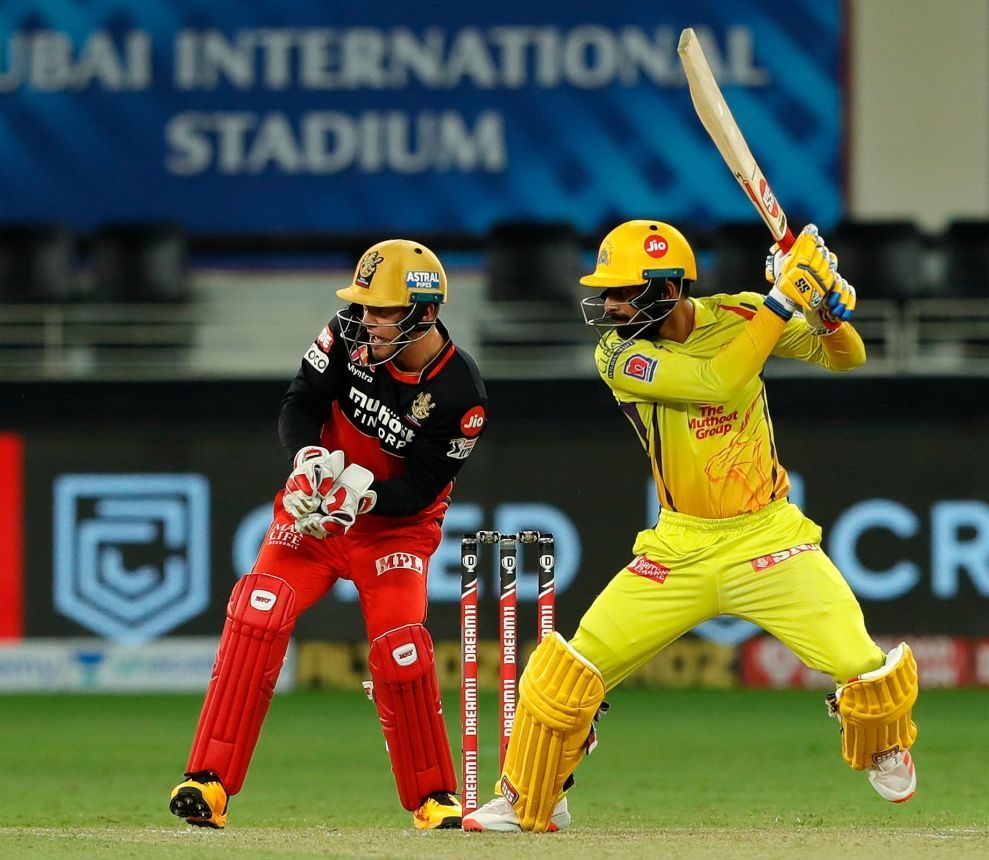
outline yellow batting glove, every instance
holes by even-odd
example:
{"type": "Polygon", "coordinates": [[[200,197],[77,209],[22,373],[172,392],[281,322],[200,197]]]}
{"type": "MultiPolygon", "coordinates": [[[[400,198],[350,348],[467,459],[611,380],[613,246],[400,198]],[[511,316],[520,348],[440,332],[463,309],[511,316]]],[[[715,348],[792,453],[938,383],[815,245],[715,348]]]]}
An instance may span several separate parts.
{"type": "Polygon", "coordinates": [[[855,288],[846,281],[842,276],[837,274],[834,285],[827,295],[823,304],[816,311],[804,310],[804,318],[813,335],[826,336],[831,334],[852,318],[856,305],[857,298],[855,288]]]}
{"type": "Polygon", "coordinates": [[[782,263],[784,255],[778,244],[774,242],[769,249],[765,261],[765,278],[770,284],[774,284],[782,271],[782,263]]]}
{"type": "Polygon", "coordinates": [[[854,312],[857,302],[856,289],[842,277],[836,273],[835,284],[827,296],[824,303],[826,309],[823,313],[836,321],[842,322],[850,320],[854,312]]]}
{"type": "Polygon", "coordinates": [[[801,231],[787,255],[783,258],[781,270],[766,300],[767,306],[787,321],[795,311],[816,311],[823,305],[837,278],[837,274],[831,263],[832,254],[828,250],[815,225],[809,225],[801,231]]]}

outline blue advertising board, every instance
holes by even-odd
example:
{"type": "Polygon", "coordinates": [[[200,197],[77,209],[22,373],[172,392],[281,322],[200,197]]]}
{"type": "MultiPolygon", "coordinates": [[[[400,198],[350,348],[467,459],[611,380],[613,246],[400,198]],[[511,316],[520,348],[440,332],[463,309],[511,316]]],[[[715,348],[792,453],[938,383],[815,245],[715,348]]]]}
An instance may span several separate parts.
{"type": "Polygon", "coordinates": [[[7,0],[0,9],[0,221],[63,220],[82,230],[117,221],[175,220],[198,232],[325,230],[482,233],[499,220],[565,220],[586,231],[625,217],[656,217],[702,225],[756,217],[694,114],[675,50],[682,27],[694,26],[751,147],[792,219],[829,224],[842,215],[842,8],[838,0],[790,0],[785,18],[769,3],[564,2],[475,4],[301,0],[292,4],[222,0],[7,0]]]}

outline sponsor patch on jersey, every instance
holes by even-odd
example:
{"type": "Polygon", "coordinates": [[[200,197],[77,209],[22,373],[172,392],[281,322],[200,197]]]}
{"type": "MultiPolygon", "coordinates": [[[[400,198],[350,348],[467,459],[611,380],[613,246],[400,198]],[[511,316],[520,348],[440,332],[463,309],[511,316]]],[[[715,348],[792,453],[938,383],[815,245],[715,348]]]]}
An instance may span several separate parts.
{"type": "Polygon", "coordinates": [[[315,342],[307,351],[304,356],[304,360],[314,368],[318,372],[322,374],[327,368],[329,363],[329,359],[326,353],[318,346],[318,342],[315,342]]]}
{"type": "Polygon", "coordinates": [[[820,551],[820,547],[815,544],[801,544],[790,548],[772,553],[753,559],[750,563],[755,571],[760,571],[765,570],[792,557],[801,553],[810,551],[815,552],[820,551]]]}
{"type": "Polygon", "coordinates": [[[614,378],[615,370],[618,362],[623,352],[633,345],[635,341],[631,339],[620,342],[612,349],[607,369],[607,376],[612,379],[614,378]]]}
{"type": "Polygon", "coordinates": [[[631,378],[646,382],[652,382],[658,365],[658,359],[649,357],[640,353],[634,353],[626,360],[622,370],[623,374],[631,378]]]}
{"type": "Polygon", "coordinates": [[[432,398],[431,394],[427,392],[420,392],[414,400],[411,406],[411,416],[420,421],[425,420],[429,415],[436,405],[432,398]]]}
{"type": "Polygon", "coordinates": [[[470,454],[478,441],[476,438],[472,439],[462,438],[454,438],[450,440],[450,449],[446,455],[449,458],[461,460],[466,459],[470,454]]]}
{"type": "Polygon", "coordinates": [[[352,364],[365,366],[368,365],[368,348],[365,344],[357,347],[350,355],[350,360],[352,364]]]}
{"type": "Polygon", "coordinates": [[[348,364],[348,369],[350,373],[368,383],[373,383],[374,379],[372,372],[374,371],[374,367],[362,367],[351,361],[348,364]]]}
{"type": "Polygon", "coordinates": [[[659,583],[663,583],[670,572],[669,568],[644,556],[639,555],[627,567],[628,570],[640,576],[650,579],[659,583]]]}
{"type": "Polygon", "coordinates": [[[355,279],[355,284],[360,287],[369,289],[375,273],[379,265],[384,262],[384,258],[377,250],[369,250],[365,255],[360,262],[355,279]]]}
{"type": "Polygon", "coordinates": [[[334,337],[328,324],[318,336],[315,342],[316,346],[325,353],[329,354],[333,343],[334,337]]]}
{"type": "Polygon", "coordinates": [[[480,434],[485,425],[486,419],[486,414],[483,406],[475,406],[466,412],[462,418],[459,426],[466,437],[475,437],[480,434]]]}
{"type": "Polygon", "coordinates": [[[425,566],[422,558],[414,554],[405,552],[395,552],[376,560],[375,565],[378,577],[393,570],[408,570],[421,575],[424,571],[425,566]]]}

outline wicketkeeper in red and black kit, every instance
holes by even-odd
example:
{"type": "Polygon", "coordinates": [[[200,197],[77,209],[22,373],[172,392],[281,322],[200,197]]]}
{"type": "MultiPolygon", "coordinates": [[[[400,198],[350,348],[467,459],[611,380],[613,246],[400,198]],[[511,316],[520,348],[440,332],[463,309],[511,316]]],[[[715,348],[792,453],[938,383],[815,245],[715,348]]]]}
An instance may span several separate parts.
{"type": "Polygon", "coordinates": [[[425,628],[428,564],[441,539],[441,526],[455,477],[485,428],[486,392],[473,359],[455,346],[436,315],[447,294],[447,276],[434,252],[409,240],[387,240],[372,247],[361,257],[352,284],[336,293],[349,304],[324,328],[307,352],[283,402],[279,423],[280,440],[294,458],[291,476],[275,500],[273,521],[254,567],[233,589],[214,667],[183,782],[171,792],[170,810],[193,825],[220,828],[226,824],[228,797],[240,792],[297,617],[327,593],[339,578],[351,580],[357,588],[370,644],[369,661],[375,700],[401,802],[419,829],[459,828],[461,820],[455,771],[443,718],[430,635],[425,628]]]}

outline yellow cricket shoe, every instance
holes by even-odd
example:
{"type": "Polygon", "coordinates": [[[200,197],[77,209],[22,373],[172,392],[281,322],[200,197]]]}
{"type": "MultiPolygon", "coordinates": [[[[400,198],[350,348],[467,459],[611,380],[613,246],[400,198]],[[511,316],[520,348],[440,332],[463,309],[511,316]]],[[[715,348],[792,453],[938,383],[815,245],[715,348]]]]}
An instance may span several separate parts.
{"type": "Polygon", "coordinates": [[[221,829],[226,825],[228,798],[219,776],[210,770],[186,774],[186,780],[175,787],[171,793],[169,808],[173,814],[184,819],[191,825],[221,829]]]}
{"type": "Polygon", "coordinates": [[[416,828],[421,830],[438,829],[460,829],[462,813],[461,803],[454,794],[446,791],[436,791],[427,796],[420,807],[413,812],[413,821],[416,828]]]}

